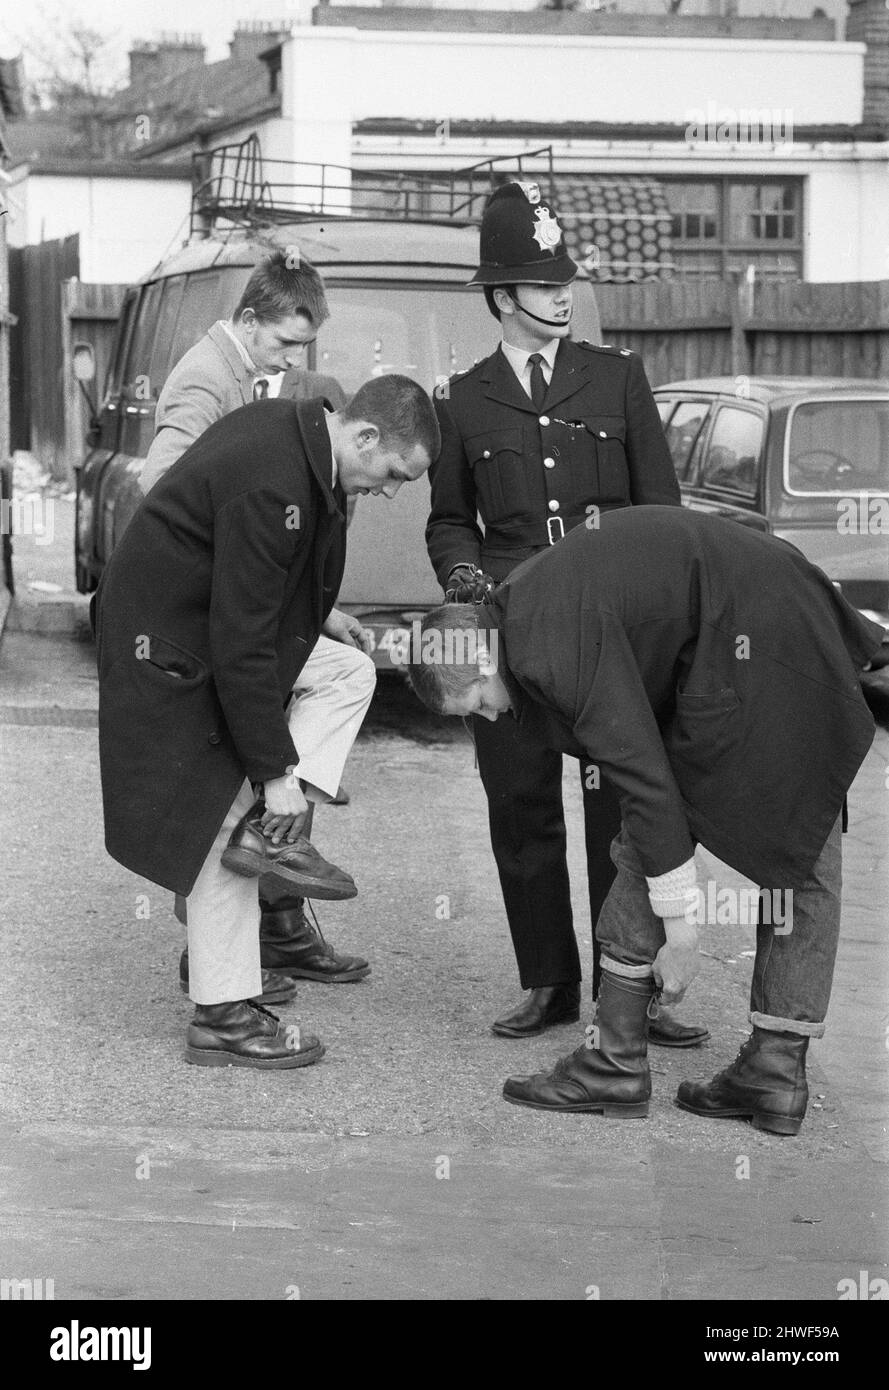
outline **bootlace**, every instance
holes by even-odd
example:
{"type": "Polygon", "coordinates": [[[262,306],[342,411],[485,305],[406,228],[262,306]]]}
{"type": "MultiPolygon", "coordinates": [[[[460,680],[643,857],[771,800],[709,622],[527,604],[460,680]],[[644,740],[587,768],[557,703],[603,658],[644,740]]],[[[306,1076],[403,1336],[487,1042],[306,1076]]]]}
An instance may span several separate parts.
{"type": "Polygon", "coordinates": [[[314,929],[322,944],[323,954],[327,957],[333,957],[334,953],[333,948],[326,942],[311,900],[305,899],[305,906],[309,911],[313,920],[314,925],[314,929]]]}
{"type": "Polygon", "coordinates": [[[711,1085],[720,1080],[731,1077],[739,1063],[744,1061],[754,1042],[753,1034],[751,1034],[740,1047],[737,1056],[730,1065],[721,1071],[713,1079],[711,1085]]]}
{"type": "Polygon", "coordinates": [[[251,1009],[264,1015],[273,1020],[276,1024],[281,1022],[279,1017],[264,1006],[248,999],[246,1002],[251,1009]]]}

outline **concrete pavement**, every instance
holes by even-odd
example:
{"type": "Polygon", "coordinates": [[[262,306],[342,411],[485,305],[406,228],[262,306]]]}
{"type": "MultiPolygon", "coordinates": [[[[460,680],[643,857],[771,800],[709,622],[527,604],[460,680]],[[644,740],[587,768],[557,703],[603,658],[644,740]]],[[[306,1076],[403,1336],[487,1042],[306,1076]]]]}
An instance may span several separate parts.
{"type": "MultiPolygon", "coordinates": [[[[827,1036],[811,1050],[812,1106],[800,1137],[781,1141],[736,1122],[703,1121],[671,1105],[680,1078],[708,1076],[731,1060],[744,1033],[754,930],[726,924],[703,929],[704,968],[680,1013],[707,1022],[714,1036],[703,1050],[652,1052],[655,1093],[649,1120],[620,1122],[589,1116],[557,1117],[507,1106],[499,1095],[504,1076],[545,1065],[580,1041],[591,1010],[586,997],[581,1022],[524,1043],[495,1039],[488,1023],[518,992],[488,841],[483,797],[460,726],[426,719],[394,685],[377,702],[347,771],[351,805],[319,814],[315,838],[324,852],[353,871],[361,893],[355,902],[319,905],[323,929],[338,946],[370,956],[374,973],[361,984],[334,987],[305,983],[283,1017],[320,1033],[329,1049],[321,1065],[288,1074],[189,1068],[180,1059],[189,1006],[175,977],[182,940],[167,894],[122,870],[104,855],[94,725],[95,683],[89,646],[8,630],[0,650],[0,774],[4,882],[0,1110],[5,1152],[0,1213],[0,1275],[55,1278],[56,1298],[117,1299],[335,1299],[836,1299],[840,1279],[887,1275],[886,915],[888,735],[881,730],[853,790],[846,858],[844,930],[827,1036]]],[[[572,874],[584,965],[589,963],[589,920],[583,906],[579,792],[573,772],[566,780],[572,874]]],[[[701,877],[740,882],[701,856],[701,877]]]]}

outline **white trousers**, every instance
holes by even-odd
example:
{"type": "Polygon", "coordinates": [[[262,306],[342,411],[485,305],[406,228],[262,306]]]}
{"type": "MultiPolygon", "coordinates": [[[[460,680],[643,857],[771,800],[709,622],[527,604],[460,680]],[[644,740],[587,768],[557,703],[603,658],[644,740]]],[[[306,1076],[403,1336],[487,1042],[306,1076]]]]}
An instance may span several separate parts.
{"type": "Polygon", "coordinates": [[[372,659],[356,649],[321,635],[296,680],[288,721],[294,744],[299,754],[298,776],[332,798],[336,795],[346,760],[368,709],[375,689],[376,675],[372,659]]]}
{"type": "MultiPolygon", "coordinates": [[[[189,963],[189,995],[196,1004],[212,1004],[250,998],[261,995],[259,878],[244,878],[224,868],[220,859],[235,826],[255,800],[250,782],[245,780],[217,835],[186,902],[189,963]]],[[[288,724],[299,756],[298,775],[332,799],[338,789],[346,760],[373,696],[376,672],[372,660],[356,649],[321,636],[297,679],[288,724]]]]}

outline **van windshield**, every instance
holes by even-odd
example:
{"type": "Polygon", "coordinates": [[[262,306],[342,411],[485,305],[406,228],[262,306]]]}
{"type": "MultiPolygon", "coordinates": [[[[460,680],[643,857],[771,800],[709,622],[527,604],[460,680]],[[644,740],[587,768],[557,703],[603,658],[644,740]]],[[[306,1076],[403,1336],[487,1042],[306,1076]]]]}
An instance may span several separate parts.
{"type": "Polygon", "coordinates": [[[428,390],[457,371],[463,371],[493,351],[500,339],[498,324],[487,309],[482,291],[455,287],[397,286],[378,284],[371,287],[327,287],[331,318],[322,328],[317,344],[316,371],[336,377],[346,392],[351,394],[369,377],[395,371],[414,378],[428,390]]]}

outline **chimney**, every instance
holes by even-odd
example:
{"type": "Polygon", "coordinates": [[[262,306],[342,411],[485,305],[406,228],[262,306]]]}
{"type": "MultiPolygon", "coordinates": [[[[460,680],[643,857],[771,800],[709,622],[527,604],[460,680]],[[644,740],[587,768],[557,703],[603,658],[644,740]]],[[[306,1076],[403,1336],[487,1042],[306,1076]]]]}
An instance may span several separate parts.
{"type": "Polygon", "coordinates": [[[129,55],[130,67],[130,84],[134,86],[155,83],[190,69],[203,67],[205,60],[205,48],[200,34],[175,34],[163,33],[154,41],[138,41],[134,43],[129,55]]]}
{"type": "Polygon", "coordinates": [[[877,126],[884,134],[889,132],[889,9],[884,0],[849,0],[849,10],[846,26],[846,41],[866,43],[867,51],[864,58],[864,87],[863,120],[865,124],[877,126]]]}
{"type": "Polygon", "coordinates": [[[290,32],[294,20],[256,20],[239,22],[230,45],[230,60],[241,61],[257,58],[261,53],[279,42],[281,38],[290,32]]]}

